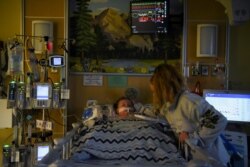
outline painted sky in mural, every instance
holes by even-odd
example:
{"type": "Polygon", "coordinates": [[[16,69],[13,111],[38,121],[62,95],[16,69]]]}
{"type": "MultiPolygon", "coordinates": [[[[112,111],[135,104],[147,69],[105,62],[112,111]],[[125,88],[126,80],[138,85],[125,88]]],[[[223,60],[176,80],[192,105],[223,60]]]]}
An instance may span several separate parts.
{"type": "MultiPolygon", "coordinates": [[[[111,7],[122,13],[127,13],[129,12],[129,8],[130,2],[132,0],[91,0],[89,6],[90,9],[94,12],[100,12],[106,9],[111,7]]],[[[183,0],[170,0],[170,6],[171,4],[170,13],[173,14],[181,14],[183,11],[182,7],[183,3],[183,0]]],[[[76,4],[75,0],[71,0],[69,1],[70,5],[70,13],[72,14],[73,10],[74,11],[76,4]]]]}
{"type": "MultiPolygon", "coordinates": [[[[91,0],[89,4],[89,9],[92,10],[93,13],[98,14],[104,10],[108,8],[112,8],[119,12],[120,13],[127,13],[129,12],[129,8],[130,2],[132,0],[91,0]]],[[[76,5],[76,1],[72,0],[70,2],[70,13],[72,16],[74,9],[75,11],[76,5]]]]}

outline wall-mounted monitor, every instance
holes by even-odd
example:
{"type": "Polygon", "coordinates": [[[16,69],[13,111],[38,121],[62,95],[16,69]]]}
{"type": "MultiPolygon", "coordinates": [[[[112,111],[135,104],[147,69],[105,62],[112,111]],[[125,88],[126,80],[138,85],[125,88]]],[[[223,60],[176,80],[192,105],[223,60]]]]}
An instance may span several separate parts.
{"type": "Polygon", "coordinates": [[[207,89],[203,91],[203,97],[220,112],[227,118],[229,122],[250,122],[250,92],[243,91],[229,90],[211,90],[207,89]]]}
{"type": "Polygon", "coordinates": [[[54,67],[61,67],[65,65],[65,63],[64,56],[58,55],[52,55],[54,56],[50,56],[49,59],[49,66],[54,67]]]}
{"type": "Polygon", "coordinates": [[[44,45],[45,43],[44,38],[47,37],[48,37],[51,42],[53,38],[53,22],[49,21],[39,20],[35,20],[33,21],[32,22],[32,36],[34,36],[37,38],[33,38],[32,41],[33,45],[35,49],[35,53],[40,54],[44,51],[44,45]],[[43,39],[42,41],[40,40],[43,39]]]}
{"type": "Polygon", "coordinates": [[[166,33],[168,32],[168,28],[169,8],[169,1],[167,0],[154,0],[156,1],[150,0],[145,1],[141,0],[135,1],[137,0],[130,2],[130,6],[131,24],[131,29],[133,34],[151,34],[166,33]]]}

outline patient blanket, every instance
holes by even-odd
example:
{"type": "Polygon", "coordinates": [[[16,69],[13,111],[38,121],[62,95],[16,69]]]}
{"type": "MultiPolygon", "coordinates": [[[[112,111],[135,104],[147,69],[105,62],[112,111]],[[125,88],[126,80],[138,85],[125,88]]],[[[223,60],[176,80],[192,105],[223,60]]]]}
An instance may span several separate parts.
{"type": "Polygon", "coordinates": [[[117,160],[121,161],[134,163],[139,164],[144,163],[165,165],[166,164],[172,165],[176,163],[176,164],[185,163],[185,159],[181,155],[178,150],[176,146],[176,141],[172,132],[164,125],[159,123],[141,120],[115,120],[102,123],[96,123],[93,127],[89,128],[87,126],[83,126],[73,140],[72,153],[71,159],[77,162],[81,162],[93,158],[109,160],[117,160]]]}

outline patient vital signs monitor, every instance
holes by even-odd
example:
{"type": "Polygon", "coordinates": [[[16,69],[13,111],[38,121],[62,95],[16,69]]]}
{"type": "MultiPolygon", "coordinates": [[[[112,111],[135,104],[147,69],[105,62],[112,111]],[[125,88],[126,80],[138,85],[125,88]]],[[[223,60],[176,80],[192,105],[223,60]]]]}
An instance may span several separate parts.
{"type": "Polygon", "coordinates": [[[237,91],[229,90],[210,90],[206,89],[208,90],[204,90],[203,95],[205,99],[227,118],[229,122],[250,122],[250,92],[237,91]]]}

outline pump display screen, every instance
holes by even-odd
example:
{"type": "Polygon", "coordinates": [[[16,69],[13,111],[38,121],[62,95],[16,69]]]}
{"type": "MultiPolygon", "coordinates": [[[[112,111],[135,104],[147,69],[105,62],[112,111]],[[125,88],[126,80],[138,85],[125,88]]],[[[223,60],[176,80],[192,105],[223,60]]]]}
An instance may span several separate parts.
{"type": "Polygon", "coordinates": [[[37,85],[37,100],[48,100],[49,98],[49,88],[50,90],[49,85],[37,85]]]}

